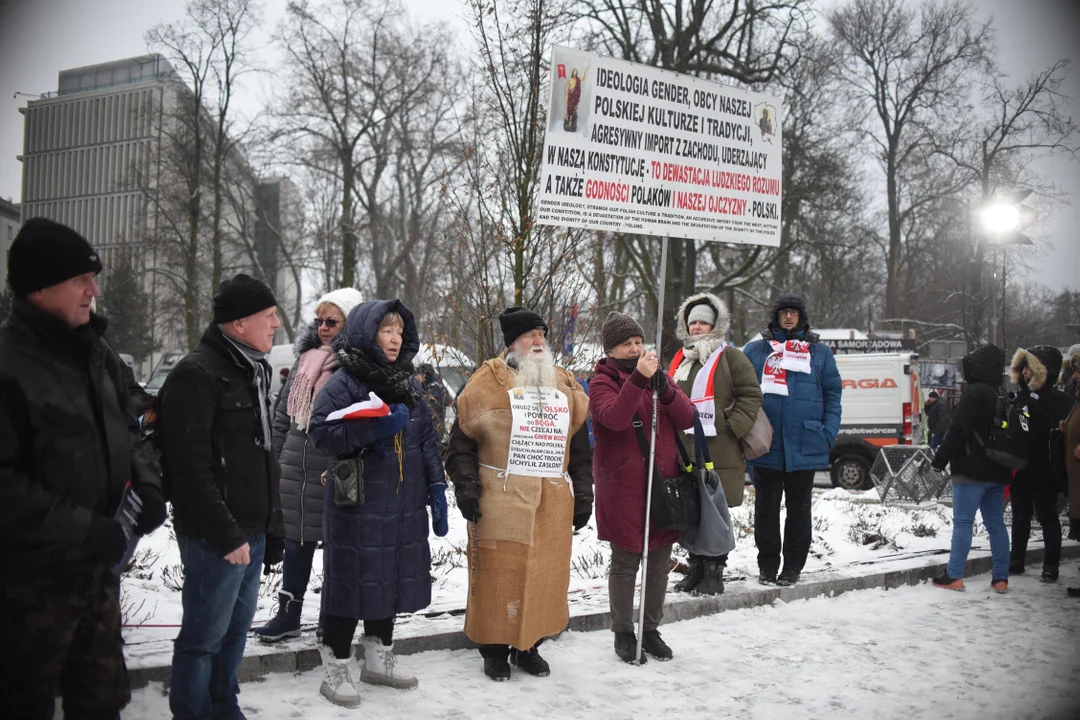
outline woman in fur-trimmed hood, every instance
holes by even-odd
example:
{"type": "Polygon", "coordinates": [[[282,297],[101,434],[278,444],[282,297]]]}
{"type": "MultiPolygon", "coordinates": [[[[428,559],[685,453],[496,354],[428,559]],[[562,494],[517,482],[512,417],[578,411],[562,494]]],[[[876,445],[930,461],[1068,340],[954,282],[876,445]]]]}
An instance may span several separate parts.
{"type": "MultiPolygon", "coordinates": [[[[728,505],[734,507],[743,504],[746,465],[738,440],[752,428],[762,405],[762,391],[753,366],[739,348],[725,344],[730,325],[730,313],[725,303],[712,293],[700,293],[688,297],[679,308],[676,317],[676,336],[683,344],[669,367],[669,373],[697,408],[708,436],[707,444],[717,474],[720,478],[728,505]]],[[[691,555],[687,577],[675,586],[675,590],[707,594],[723,593],[722,572],[728,558],[691,555]]]]}
{"type": "Polygon", "coordinates": [[[1030,417],[1030,439],[1028,465],[1016,473],[1012,483],[1013,514],[1010,574],[1022,574],[1025,570],[1025,558],[1033,513],[1042,527],[1045,544],[1042,579],[1045,583],[1057,581],[1061,546],[1061,528],[1058,516],[1057,495],[1062,490],[1056,478],[1051,478],[1050,435],[1068,415],[1071,403],[1064,393],[1054,387],[1063,363],[1062,353],[1056,348],[1045,344],[1027,349],[1018,349],[1013,356],[1010,368],[1011,379],[1019,386],[1017,400],[1027,406],[1030,417]]]}

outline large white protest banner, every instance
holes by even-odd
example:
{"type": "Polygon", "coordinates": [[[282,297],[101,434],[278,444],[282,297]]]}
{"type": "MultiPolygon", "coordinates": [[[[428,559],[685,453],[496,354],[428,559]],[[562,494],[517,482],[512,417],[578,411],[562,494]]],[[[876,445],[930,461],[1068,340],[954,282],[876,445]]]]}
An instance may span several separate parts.
{"type": "Polygon", "coordinates": [[[552,51],[549,111],[537,216],[540,224],[770,246],[779,246],[782,175],[781,103],[774,96],[750,92],[689,76],[554,45],[552,51]]]}

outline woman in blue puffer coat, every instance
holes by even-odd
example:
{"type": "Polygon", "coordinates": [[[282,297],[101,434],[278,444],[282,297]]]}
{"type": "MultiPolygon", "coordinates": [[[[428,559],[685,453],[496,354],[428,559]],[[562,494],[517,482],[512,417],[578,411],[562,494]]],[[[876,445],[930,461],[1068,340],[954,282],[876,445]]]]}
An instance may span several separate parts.
{"type": "Polygon", "coordinates": [[[324,502],[324,630],[326,678],[320,692],[337,705],[356,706],[360,698],[349,670],[352,642],[358,621],[364,620],[364,660],[360,680],[395,687],[416,687],[417,679],[395,669],[392,635],[395,614],[415,612],[428,606],[431,598],[429,527],[426,505],[431,504],[437,535],[446,535],[445,473],[441,464],[430,414],[419,388],[411,361],[419,348],[419,335],[411,311],[399,300],[363,302],[351,311],[344,331],[334,341],[341,365],[317,398],[310,433],[315,445],[336,459],[360,457],[362,462],[362,502],[356,507],[341,507],[334,489],[333,466],[328,472],[324,502]]]}

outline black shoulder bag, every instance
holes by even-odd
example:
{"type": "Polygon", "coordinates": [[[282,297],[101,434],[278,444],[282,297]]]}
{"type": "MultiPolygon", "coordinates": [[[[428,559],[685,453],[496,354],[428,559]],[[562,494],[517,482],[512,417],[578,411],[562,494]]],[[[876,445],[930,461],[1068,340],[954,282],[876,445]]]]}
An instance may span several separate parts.
{"type": "MultiPolygon", "coordinates": [[[[695,466],[691,461],[677,430],[674,430],[675,438],[680,454],[684,472],[673,478],[663,478],[658,469],[653,472],[650,523],[654,529],[681,531],[700,523],[701,502],[695,466]]],[[[635,412],[633,426],[647,467],[649,456],[649,444],[643,429],[643,422],[635,412]]]]}

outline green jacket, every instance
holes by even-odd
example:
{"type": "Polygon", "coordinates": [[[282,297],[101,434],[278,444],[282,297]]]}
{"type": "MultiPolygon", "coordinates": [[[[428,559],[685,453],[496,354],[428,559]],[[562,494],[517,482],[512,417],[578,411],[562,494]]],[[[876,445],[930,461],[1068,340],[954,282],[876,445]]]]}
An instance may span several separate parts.
{"type": "MultiPolygon", "coordinates": [[[[721,480],[729,506],[734,507],[743,503],[746,464],[738,440],[751,429],[762,406],[763,398],[759,380],[752,364],[740,349],[729,345],[725,351],[733,383],[729,382],[719,361],[714,372],[714,386],[717,436],[708,438],[708,446],[715,470],[721,480]],[[734,398],[736,403],[729,412],[724,413],[734,398]]],[[[718,318],[712,332],[719,337],[726,336],[729,326],[729,313],[725,304],[713,294],[702,293],[687,297],[676,315],[676,337],[685,344],[689,339],[687,318],[691,308],[698,304],[709,304],[718,318]]],[[[692,398],[694,380],[703,367],[703,359],[694,361],[687,379],[677,383],[685,394],[692,398]]]]}

